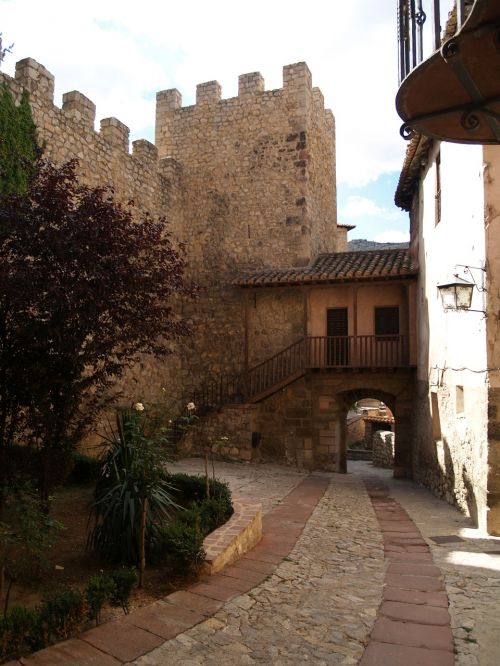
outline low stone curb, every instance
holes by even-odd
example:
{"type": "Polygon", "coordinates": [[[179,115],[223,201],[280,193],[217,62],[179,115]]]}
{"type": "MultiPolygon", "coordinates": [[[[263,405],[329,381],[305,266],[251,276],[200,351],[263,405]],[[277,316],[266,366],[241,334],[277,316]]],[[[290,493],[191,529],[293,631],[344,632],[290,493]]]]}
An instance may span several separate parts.
{"type": "Polygon", "coordinates": [[[218,572],[224,567],[239,559],[256,545],[262,537],[262,505],[238,501],[233,501],[234,514],[225,524],[208,535],[203,542],[206,555],[203,572],[209,574],[214,574],[218,572]]]}

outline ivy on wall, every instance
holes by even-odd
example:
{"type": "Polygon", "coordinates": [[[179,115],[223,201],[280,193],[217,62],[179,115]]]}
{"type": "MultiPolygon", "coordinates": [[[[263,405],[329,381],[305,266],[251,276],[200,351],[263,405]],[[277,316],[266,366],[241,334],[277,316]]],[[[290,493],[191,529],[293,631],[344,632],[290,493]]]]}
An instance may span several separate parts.
{"type": "Polygon", "coordinates": [[[36,134],[36,127],[32,117],[28,93],[23,91],[19,105],[15,104],[14,98],[8,86],[4,83],[0,89],[0,196],[25,193],[39,153],[36,134]]]}

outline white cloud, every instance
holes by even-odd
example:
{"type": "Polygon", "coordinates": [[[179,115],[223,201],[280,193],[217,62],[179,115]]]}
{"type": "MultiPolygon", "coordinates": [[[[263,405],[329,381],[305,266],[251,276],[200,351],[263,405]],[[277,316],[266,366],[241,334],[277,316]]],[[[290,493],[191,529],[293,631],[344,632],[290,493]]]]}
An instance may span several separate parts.
{"type": "Polygon", "coordinates": [[[408,242],[410,238],[409,233],[410,232],[406,232],[397,230],[387,230],[375,236],[374,241],[384,243],[392,242],[396,243],[403,242],[408,242]]]}
{"type": "Polygon", "coordinates": [[[400,218],[400,214],[397,210],[392,210],[381,207],[373,200],[362,196],[350,196],[345,204],[339,213],[339,218],[352,220],[362,218],[383,218],[387,220],[394,220],[400,218]]]}
{"type": "Polygon", "coordinates": [[[56,77],[57,104],[64,91],[79,89],[97,104],[97,117],[116,116],[130,126],[133,135],[154,124],[154,91],[176,86],[182,93],[185,104],[193,102],[196,83],[216,79],[223,85],[223,97],[236,95],[238,74],[259,70],[264,75],[267,89],[281,86],[282,65],[305,60],[312,71],[314,84],[322,89],[326,105],[335,113],[337,129],[337,178],[340,183],[362,185],[375,180],[382,172],[400,170],[405,146],[398,133],[400,122],[393,107],[397,75],[395,13],[393,3],[367,3],[363,0],[351,0],[347,3],[309,0],[306,12],[302,0],[255,0],[250,4],[228,0],[186,0],[182,3],[143,0],[138,4],[129,0],[87,0],[83,3],[55,0],[45,3],[34,0],[0,0],[3,33],[6,42],[15,42],[14,55],[8,57],[4,67],[11,74],[14,61],[29,56],[45,65],[56,77]]]}

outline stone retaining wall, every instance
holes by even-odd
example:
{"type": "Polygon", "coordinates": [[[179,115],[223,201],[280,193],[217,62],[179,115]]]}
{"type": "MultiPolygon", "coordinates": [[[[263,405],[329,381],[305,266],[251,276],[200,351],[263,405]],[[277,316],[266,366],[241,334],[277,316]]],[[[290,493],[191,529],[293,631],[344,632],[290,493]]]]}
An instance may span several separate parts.
{"type": "Polygon", "coordinates": [[[373,438],[373,464],[377,467],[392,468],[394,464],[395,442],[395,434],[391,431],[377,431],[373,438]]]}

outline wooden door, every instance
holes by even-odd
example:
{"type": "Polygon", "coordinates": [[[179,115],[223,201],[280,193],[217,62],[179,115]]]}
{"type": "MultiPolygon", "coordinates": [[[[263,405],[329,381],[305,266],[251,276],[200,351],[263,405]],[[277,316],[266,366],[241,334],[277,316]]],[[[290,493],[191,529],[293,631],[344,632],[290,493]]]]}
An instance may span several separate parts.
{"type": "Polygon", "coordinates": [[[343,366],[348,365],[349,361],[348,326],[348,308],[333,308],[327,310],[327,365],[332,366],[343,366]]]}

